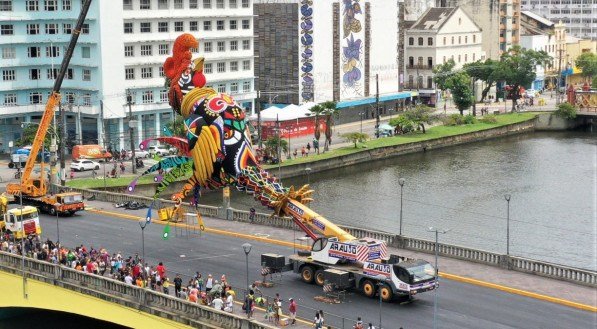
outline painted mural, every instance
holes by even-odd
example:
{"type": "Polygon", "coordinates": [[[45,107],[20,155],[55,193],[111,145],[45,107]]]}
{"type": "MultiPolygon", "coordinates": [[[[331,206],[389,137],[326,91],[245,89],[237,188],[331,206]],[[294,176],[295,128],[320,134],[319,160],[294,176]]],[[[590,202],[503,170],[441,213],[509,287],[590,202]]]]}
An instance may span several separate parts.
{"type": "Polygon", "coordinates": [[[340,91],[342,96],[349,98],[360,97],[364,97],[364,77],[363,72],[364,56],[363,52],[364,28],[363,24],[364,20],[364,11],[359,0],[343,0],[342,4],[341,31],[342,30],[340,63],[341,67],[341,84],[340,91]]]}
{"type": "Polygon", "coordinates": [[[300,13],[300,40],[301,54],[300,65],[301,82],[299,86],[302,103],[314,101],[314,91],[313,68],[313,0],[301,0],[300,13]]]}

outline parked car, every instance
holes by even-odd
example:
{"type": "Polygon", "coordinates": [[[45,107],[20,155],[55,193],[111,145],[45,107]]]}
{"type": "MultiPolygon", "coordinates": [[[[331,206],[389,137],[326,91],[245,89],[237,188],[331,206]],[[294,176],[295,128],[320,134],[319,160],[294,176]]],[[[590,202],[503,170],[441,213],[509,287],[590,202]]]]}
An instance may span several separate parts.
{"type": "MultiPolygon", "coordinates": [[[[136,149],[135,152],[135,157],[140,158],[149,158],[150,156],[150,155],[149,151],[136,149]]],[[[130,158],[132,157],[132,153],[129,149],[129,151],[127,151],[127,157],[130,158]]]]}
{"type": "Polygon", "coordinates": [[[70,169],[76,171],[94,170],[98,170],[101,168],[100,167],[99,163],[90,160],[82,159],[80,160],[73,160],[70,165],[70,169]]]}
{"type": "Polygon", "coordinates": [[[148,149],[150,155],[153,156],[157,155],[162,156],[169,155],[170,153],[169,149],[167,147],[160,145],[156,146],[150,146],[148,149]]]}

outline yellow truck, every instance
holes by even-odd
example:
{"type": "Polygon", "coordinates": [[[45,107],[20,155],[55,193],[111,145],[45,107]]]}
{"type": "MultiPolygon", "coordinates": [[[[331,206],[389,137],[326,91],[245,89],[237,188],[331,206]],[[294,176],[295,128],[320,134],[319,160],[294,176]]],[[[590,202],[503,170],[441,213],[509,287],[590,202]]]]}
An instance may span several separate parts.
{"type": "Polygon", "coordinates": [[[36,207],[28,206],[24,206],[20,208],[7,209],[8,200],[4,195],[0,195],[0,229],[3,233],[7,233],[14,236],[17,240],[30,235],[41,235],[42,231],[40,225],[38,211],[36,207]]]}

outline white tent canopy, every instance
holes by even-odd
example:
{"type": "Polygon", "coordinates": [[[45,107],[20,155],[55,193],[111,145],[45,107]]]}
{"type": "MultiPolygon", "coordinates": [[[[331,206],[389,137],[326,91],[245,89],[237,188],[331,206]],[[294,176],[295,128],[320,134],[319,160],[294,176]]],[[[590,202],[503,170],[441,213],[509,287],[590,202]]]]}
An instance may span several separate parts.
{"type": "MultiPolygon", "coordinates": [[[[318,103],[310,102],[301,105],[297,105],[291,104],[284,107],[280,108],[273,106],[261,111],[261,121],[277,121],[275,120],[284,121],[293,120],[301,118],[309,117],[312,113],[308,110],[318,103]]],[[[250,120],[257,120],[257,114],[254,114],[249,117],[250,120]]]]}

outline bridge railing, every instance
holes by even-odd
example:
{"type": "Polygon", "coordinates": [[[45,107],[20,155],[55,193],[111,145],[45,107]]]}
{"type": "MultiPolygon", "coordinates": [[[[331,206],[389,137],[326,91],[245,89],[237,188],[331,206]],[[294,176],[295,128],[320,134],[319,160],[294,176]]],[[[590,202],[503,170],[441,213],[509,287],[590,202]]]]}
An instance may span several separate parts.
{"type": "MultiPolygon", "coordinates": [[[[25,275],[29,278],[40,280],[67,289],[79,292],[111,302],[130,307],[158,316],[168,314],[170,319],[196,327],[209,328],[244,329],[248,328],[257,329],[275,329],[272,326],[247,319],[241,316],[218,310],[157,292],[128,284],[109,278],[79,271],[63,266],[29,258],[24,258],[25,275]]],[[[23,257],[0,251],[0,270],[22,275],[23,257]]]]}
{"type": "MultiPolygon", "coordinates": [[[[517,271],[528,273],[589,286],[597,287],[597,272],[593,271],[514,256],[509,256],[493,252],[461,246],[440,243],[438,253],[443,256],[495,266],[517,271]]],[[[235,221],[251,223],[293,230],[299,230],[290,218],[272,216],[262,213],[256,213],[251,221],[249,211],[230,208],[226,210],[213,206],[199,205],[198,209],[202,215],[215,218],[224,218],[235,221]]],[[[339,226],[357,238],[368,237],[384,241],[388,246],[431,254],[435,253],[435,241],[397,235],[392,233],[340,225],[339,226]]],[[[81,192],[87,197],[94,196],[99,200],[114,202],[136,201],[149,204],[154,199],[146,197],[119,193],[70,188],[71,190],[81,192]]],[[[186,202],[182,206],[186,212],[194,212],[195,208],[186,202]]],[[[168,200],[159,200],[157,207],[174,203],[168,200]]]]}

